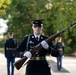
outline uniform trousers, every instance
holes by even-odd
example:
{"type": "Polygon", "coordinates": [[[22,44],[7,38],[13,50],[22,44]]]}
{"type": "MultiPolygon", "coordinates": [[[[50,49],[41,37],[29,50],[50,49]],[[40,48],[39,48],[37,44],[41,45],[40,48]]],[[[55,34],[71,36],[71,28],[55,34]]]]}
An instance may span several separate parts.
{"type": "Polygon", "coordinates": [[[7,58],[7,75],[14,75],[14,65],[13,65],[15,61],[15,58],[7,58]]]}

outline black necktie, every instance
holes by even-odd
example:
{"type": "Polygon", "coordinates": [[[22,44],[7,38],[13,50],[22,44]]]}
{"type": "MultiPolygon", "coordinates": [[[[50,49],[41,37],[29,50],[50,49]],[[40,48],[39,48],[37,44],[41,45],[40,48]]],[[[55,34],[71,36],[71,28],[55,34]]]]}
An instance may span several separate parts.
{"type": "Polygon", "coordinates": [[[38,41],[38,37],[36,37],[37,42],[38,41]]]}

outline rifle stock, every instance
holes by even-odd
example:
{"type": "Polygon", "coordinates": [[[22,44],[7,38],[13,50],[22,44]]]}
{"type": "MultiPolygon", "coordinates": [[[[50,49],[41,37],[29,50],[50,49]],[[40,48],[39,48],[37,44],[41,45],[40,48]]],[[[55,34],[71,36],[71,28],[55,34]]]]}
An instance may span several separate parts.
{"type": "Polygon", "coordinates": [[[17,70],[19,70],[27,59],[27,57],[24,57],[14,63],[15,66],[17,70]]]}
{"type": "MultiPolygon", "coordinates": [[[[14,63],[15,66],[17,70],[19,70],[27,59],[29,59],[25,56],[23,57],[14,63]]],[[[38,44],[36,47],[31,49],[30,51],[32,55],[36,53],[38,51],[40,50],[38,49],[44,48],[40,45],[42,44],[38,44]]]]}
{"type": "MultiPolygon", "coordinates": [[[[75,26],[76,23],[75,23],[71,25],[59,32],[51,36],[45,40],[48,44],[50,41],[52,41],[57,37],[63,33],[69,28],[73,26],[75,26]]],[[[24,57],[14,63],[15,66],[17,70],[19,70],[27,59],[29,58],[26,57],[24,57]]],[[[32,49],[30,51],[32,55],[39,51],[42,47],[43,48],[40,42],[38,45],[37,45],[32,49]]]]}

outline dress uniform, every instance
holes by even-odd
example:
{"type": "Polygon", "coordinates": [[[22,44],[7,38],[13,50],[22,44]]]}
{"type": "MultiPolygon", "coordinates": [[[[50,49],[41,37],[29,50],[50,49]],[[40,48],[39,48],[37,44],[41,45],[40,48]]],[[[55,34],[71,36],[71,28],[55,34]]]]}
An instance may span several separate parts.
{"type": "MultiPolygon", "coordinates": [[[[52,42],[49,43],[49,48],[47,50],[43,48],[39,50],[36,54],[32,55],[32,56],[28,62],[26,68],[26,74],[24,75],[51,75],[50,68],[49,69],[48,64],[45,57],[48,53],[51,54],[56,57],[57,55],[58,57],[58,53],[59,54],[57,50],[51,50],[51,48],[54,48],[54,44],[53,46],[52,42]]],[[[24,38],[19,45],[17,49],[17,52],[15,53],[20,53],[18,52],[22,51],[25,52],[23,51],[28,51],[37,45],[44,40],[48,38],[48,37],[41,34],[38,35],[36,39],[36,35],[34,34],[30,34],[32,35],[28,35],[24,37],[24,38]]],[[[34,26],[37,27],[35,26],[41,27],[42,23],[43,24],[42,20],[34,20],[33,23],[34,26]]]]}
{"type": "Polygon", "coordinates": [[[14,67],[13,63],[15,62],[15,56],[14,58],[13,53],[15,49],[17,46],[17,41],[13,38],[13,32],[9,32],[8,36],[9,34],[9,37],[6,41],[5,44],[5,56],[7,60],[7,75],[14,75],[14,67]],[[10,73],[10,69],[11,67],[11,71],[10,73]],[[12,35],[12,38],[10,38],[11,37],[12,35]],[[11,65],[11,66],[10,67],[10,65],[11,65]]]}

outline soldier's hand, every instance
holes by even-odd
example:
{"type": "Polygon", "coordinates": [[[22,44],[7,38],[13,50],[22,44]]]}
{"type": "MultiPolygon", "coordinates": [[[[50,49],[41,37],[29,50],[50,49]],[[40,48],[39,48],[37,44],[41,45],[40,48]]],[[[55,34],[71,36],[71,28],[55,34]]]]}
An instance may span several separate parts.
{"type": "Polygon", "coordinates": [[[49,46],[46,41],[42,41],[41,44],[44,49],[48,49],[49,47],[49,46]]]}
{"type": "Polygon", "coordinates": [[[26,56],[27,58],[31,58],[32,55],[31,52],[28,51],[24,53],[23,56],[26,56]]]}

